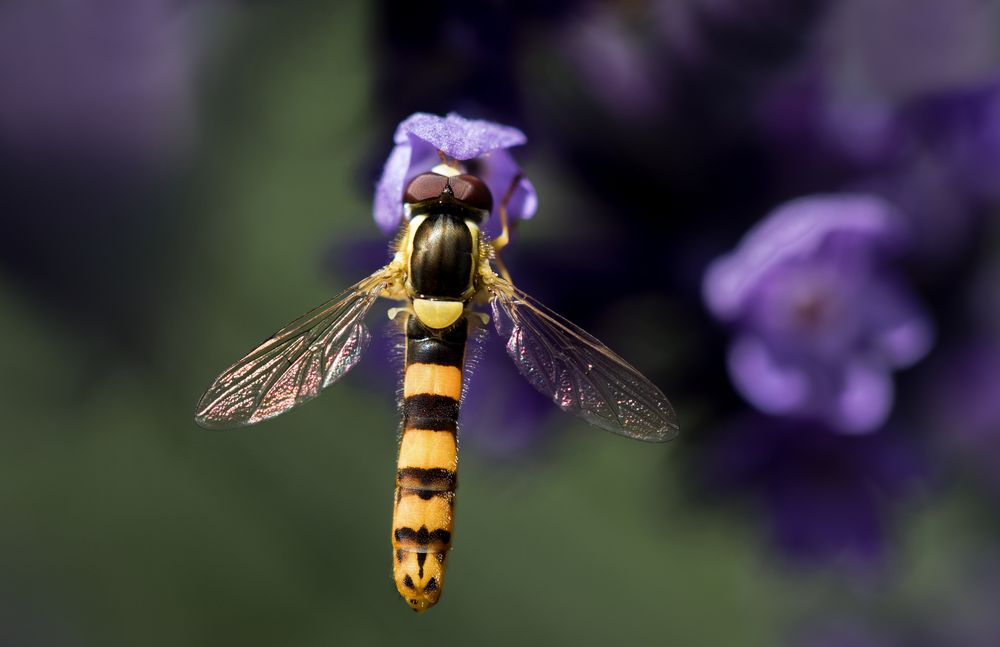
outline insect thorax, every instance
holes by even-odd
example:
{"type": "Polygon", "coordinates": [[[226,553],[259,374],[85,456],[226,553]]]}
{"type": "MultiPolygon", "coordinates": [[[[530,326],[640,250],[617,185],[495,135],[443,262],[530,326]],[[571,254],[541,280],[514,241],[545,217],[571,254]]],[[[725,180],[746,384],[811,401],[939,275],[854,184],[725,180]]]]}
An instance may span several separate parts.
{"type": "Polygon", "coordinates": [[[431,213],[414,216],[409,225],[407,283],[412,297],[437,300],[466,301],[473,295],[474,272],[479,254],[479,234],[477,226],[457,213],[445,209],[431,213]]]}

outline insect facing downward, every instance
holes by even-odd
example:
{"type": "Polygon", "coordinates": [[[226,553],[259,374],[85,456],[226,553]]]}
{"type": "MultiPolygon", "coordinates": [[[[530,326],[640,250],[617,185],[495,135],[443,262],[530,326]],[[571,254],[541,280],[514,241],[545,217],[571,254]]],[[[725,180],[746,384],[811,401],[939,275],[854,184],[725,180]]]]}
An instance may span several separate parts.
{"type": "Polygon", "coordinates": [[[489,303],[497,332],[506,339],[506,349],[525,379],[559,406],[606,430],[645,441],[667,441],[678,433],[674,410],[659,389],[599,341],[513,287],[496,253],[507,241],[507,209],[517,178],[497,205],[504,232],[489,243],[479,228],[492,211],[493,199],[487,184],[439,151],[443,163],[409,181],[402,196],[404,217],[392,261],[336,298],[287,325],[220,375],[200,399],[195,419],[200,425],[213,428],[249,425],[277,415],[315,396],[357,364],[371,337],[363,319],[380,296],[403,303],[388,314],[405,332],[402,420],[392,528],[394,580],[399,593],[414,611],[425,611],[439,600],[452,535],[457,463],[456,436],[469,327],[488,324],[490,317],[477,309],[489,303]]]}

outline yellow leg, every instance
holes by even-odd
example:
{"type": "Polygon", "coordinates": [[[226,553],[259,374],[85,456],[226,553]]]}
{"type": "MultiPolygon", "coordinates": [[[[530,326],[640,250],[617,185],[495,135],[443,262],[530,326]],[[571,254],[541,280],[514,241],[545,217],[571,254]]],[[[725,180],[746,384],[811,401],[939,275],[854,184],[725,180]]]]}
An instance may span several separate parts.
{"type": "Polygon", "coordinates": [[[499,205],[498,210],[501,226],[501,234],[492,240],[491,244],[494,250],[494,261],[502,277],[508,282],[512,282],[510,275],[500,256],[500,251],[508,245],[510,241],[510,229],[508,217],[507,207],[518,184],[524,174],[518,173],[513,178],[499,205]]]}
{"type": "Polygon", "coordinates": [[[499,215],[501,223],[501,234],[492,240],[491,244],[494,250],[494,261],[502,277],[508,282],[512,282],[511,277],[500,255],[500,251],[509,244],[510,240],[506,206],[502,205],[499,209],[499,215]]]}

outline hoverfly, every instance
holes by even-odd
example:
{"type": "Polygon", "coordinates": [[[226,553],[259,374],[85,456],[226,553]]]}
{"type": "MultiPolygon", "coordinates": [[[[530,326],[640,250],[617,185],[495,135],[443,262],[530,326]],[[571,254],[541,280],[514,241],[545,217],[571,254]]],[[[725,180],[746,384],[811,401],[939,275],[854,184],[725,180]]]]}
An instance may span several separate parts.
{"type": "Polygon", "coordinates": [[[466,346],[471,326],[487,324],[490,317],[477,309],[489,304],[497,332],[506,340],[506,350],[526,380],[561,408],[600,428],[642,441],[670,441],[678,432],[675,413],[661,390],[596,339],[514,287],[496,252],[508,241],[506,206],[518,177],[497,207],[504,233],[488,242],[479,228],[494,208],[488,185],[439,151],[443,163],[409,181],[402,196],[404,217],[391,262],[340,295],[288,324],[221,374],[201,397],[195,419],[203,427],[220,428],[249,425],[274,417],[310,399],[344,375],[360,360],[371,338],[364,319],[380,296],[403,303],[388,314],[405,332],[402,419],[392,525],[393,575],[397,590],[412,609],[423,612],[439,600],[452,533],[457,461],[457,433],[466,346]]]}

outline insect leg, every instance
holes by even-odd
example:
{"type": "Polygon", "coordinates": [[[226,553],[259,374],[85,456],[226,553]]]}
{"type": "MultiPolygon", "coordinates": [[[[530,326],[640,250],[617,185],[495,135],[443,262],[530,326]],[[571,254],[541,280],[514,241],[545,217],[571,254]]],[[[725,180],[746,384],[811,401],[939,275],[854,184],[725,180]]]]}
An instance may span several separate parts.
{"type": "Polygon", "coordinates": [[[501,224],[501,234],[495,238],[490,242],[494,250],[494,260],[499,270],[502,277],[509,282],[511,281],[510,275],[500,256],[500,251],[509,244],[511,226],[508,219],[508,214],[507,210],[509,203],[518,184],[524,176],[519,172],[514,176],[503,197],[498,207],[498,213],[501,224]]]}

